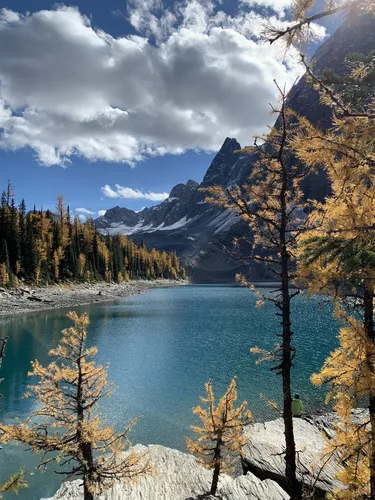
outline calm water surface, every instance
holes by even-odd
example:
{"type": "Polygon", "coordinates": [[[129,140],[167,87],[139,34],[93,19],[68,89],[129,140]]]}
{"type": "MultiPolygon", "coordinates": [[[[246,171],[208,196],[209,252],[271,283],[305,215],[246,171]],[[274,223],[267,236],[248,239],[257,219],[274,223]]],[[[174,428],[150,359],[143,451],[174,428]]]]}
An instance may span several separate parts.
{"type": "MultiPolygon", "coordinates": [[[[245,288],[218,286],[187,286],[172,288],[160,288],[114,303],[83,307],[75,310],[90,314],[89,344],[99,347],[98,362],[109,363],[109,377],[118,388],[102,408],[103,414],[120,428],[135,416],[144,415],[132,432],[131,439],[133,443],[155,443],[185,450],[184,440],[194,419],[191,410],[203,394],[205,381],[212,377],[217,395],[224,390],[233,376],[238,375],[239,400],[246,399],[256,419],[263,420],[276,417],[275,412],[266,406],[259,394],[280,403],[281,379],[270,371],[270,365],[255,366],[255,359],[249,352],[249,348],[255,345],[268,349],[272,348],[279,328],[273,304],[267,304],[260,311],[255,308],[255,298],[245,288]]],[[[0,337],[10,336],[1,372],[4,381],[1,385],[0,419],[8,423],[17,418],[24,418],[32,408],[32,402],[21,399],[29,381],[27,375],[31,360],[37,359],[45,365],[49,360],[46,352],[58,343],[61,329],[68,325],[64,309],[0,322],[0,337]]],[[[297,350],[293,379],[293,390],[301,394],[307,410],[313,411],[324,404],[323,390],[312,387],[309,381],[311,373],[318,370],[327,355],[337,344],[337,327],[329,309],[321,306],[318,299],[309,299],[302,296],[294,299],[293,320],[297,350]]],[[[18,498],[22,500],[34,500],[53,495],[63,478],[53,473],[53,467],[45,473],[34,472],[38,459],[22,447],[9,445],[0,450],[0,482],[22,466],[26,469],[29,488],[21,492],[18,498]]]]}

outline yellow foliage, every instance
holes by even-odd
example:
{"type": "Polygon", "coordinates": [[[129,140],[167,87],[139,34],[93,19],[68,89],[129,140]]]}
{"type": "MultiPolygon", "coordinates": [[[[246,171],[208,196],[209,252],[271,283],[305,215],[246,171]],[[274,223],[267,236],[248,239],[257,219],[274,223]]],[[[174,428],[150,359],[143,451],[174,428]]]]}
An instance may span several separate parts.
{"type": "Polygon", "coordinates": [[[274,349],[275,350],[269,351],[265,350],[257,346],[255,346],[251,348],[250,349],[251,354],[256,355],[258,358],[256,362],[257,366],[258,365],[264,362],[275,361],[277,357],[277,353],[280,351],[281,347],[278,343],[274,349]]]}
{"type": "Polygon", "coordinates": [[[350,317],[347,320],[347,326],[341,328],[339,336],[340,346],[328,357],[320,373],[312,376],[311,380],[314,385],[328,384],[330,388],[327,398],[327,402],[333,400],[335,410],[340,418],[336,425],[336,437],[328,442],[326,452],[328,456],[335,454],[345,466],[338,476],[344,487],[333,492],[330,498],[345,500],[361,499],[370,494],[370,467],[369,459],[371,455],[372,437],[370,422],[356,423],[352,421],[352,409],[360,398],[375,396],[375,347],[373,342],[369,340],[367,334],[362,325],[356,318],[350,317]]]}
{"type": "Polygon", "coordinates": [[[14,440],[28,445],[33,451],[45,455],[41,466],[46,466],[49,462],[68,463],[74,458],[74,473],[83,477],[85,490],[92,496],[98,494],[113,484],[116,479],[129,478],[149,471],[149,464],[146,458],[130,450],[125,458],[121,453],[130,445],[127,437],[129,430],[138,419],[132,420],[122,433],[117,434],[112,426],[105,426],[98,410],[98,402],[110,395],[113,389],[107,380],[106,367],[97,365],[93,359],[97,353],[97,347],[86,347],[87,329],[89,322],[87,314],[80,316],[72,312],[67,315],[75,325],[63,330],[60,344],[48,354],[56,359],[44,368],[37,360],[32,363],[32,370],[28,375],[39,378],[39,383],[30,387],[25,397],[34,399],[36,408],[27,420],[16,425],[3,426],[5,441],[14,440]]]}
{"type": "Polygon", "coordinates": [[[0,266],[0,282],[2,286],[6,286],[8,284],[9,280],[9,275],[6,264],[5,263],[1,263],[0,266]]]}
{"type": "Polygon", "coordinates": [[[35,272],[35,282],[38,286],[40,283],[41,271],[39,266],[38,266],[35,272]]]}
{"type": "Polygon", "coordinates": [[[206,407],[198,406],[193,409],[193,413],[199,417],[201,421],[201,426],[192,426],[192,430],[199,436],[196,442],[189,438],[186,439],[187,448],[192,453],[198,457],[198,461],[207,468],[213,468],[219,464],[222,471],[231,471],[235,459],[243,453],[242,449],[248,440],[243,434],[244,427],[253,421],[251,413],[247,408],[247,403],[245,400],[239,407],[235,408],[235,403],[237,399],[236,380],[233,379],[224,395],[215,407],[215,399],[211,380],[205,384],[206,393],[206,397],[201,397],[201,401],[206,407]],[[226,452],[229,456],[222,456],[226,452]]]}
{"type": "Polygon", "coordinates": [[[7,493],[11,493],[18,494],[19,490],[25,488],[27,488],[27,484],[24,479],[24,472],[22,468],[21,470],[10,477],[5,483],[1,484],[0,485],[0,500],[4,499],[3,498],[3,494],[7,493]]]}
{"type": "Polygon", "coordinates": [[[86,256],[82,253],[81,252],[78,258],[78,262],[79,276],[82,277],[84,276],[86,268],[86,256]]]}
{"type": "Polygon", "coordinates": [[[60,246],[55,250],[53,254],[53,258],[54,274],[56,279],[60,278],[59,277],[59,269],[60,263],[62,259],[64,256],[64,251],[62,247],[60,246]]]}
{"type": "MultiPolygon", "coordinates": [[[[307,71],[307,78],[320,93],[322,103],[331,107],[333,118],[331,130],[324,131],[301,118],[302,126],[292,138],[290,145],[299,161],[309,168],[324,168],[331,184],[332,193],[323,204],[315,203],[307,219],[308,232],[299,235],[297,241],[298,272],[300,283],[305,285],[311,293],[326,293],[342,306],[336,313],[343,324],[339,333],[340,347],[328,357],[320,373],[312,376],[312,382],[318,385],[325,383],[331,387],[327,400],[332,400],[339,419],[336,428],[336,438],[328,443],[327,453],[337,453],[345,467],[338,477],[343,482],[343,488],[333,493],[330,498],[350,500],[375,497],[375,379],[374,309],[375,275],[375,177],[374,173],[375,157],[375,122],[374,118],[375,100],[372,93],[359,104],[354,94],[350,94],[350,87],[359,89],[363,80],[374,68],[374,58],[368,65],[358,64],[347,76],[353,83],[334,87],[325,84],[306,63],[306,58],[302,55],[307,71]],[[364,398],[370,402],[370,421],[358,426],[352,422],[351,409],[364,398]]],[[[323,11],[314,14],[312,19],[311,9],[317,5],[316,0],[293,0],[295,21],[285,28],[269,28],[268,33],[271,42],[282,39],[288,44],[300,45],[309,41],[311,23],[330,16],[336,12],[349,13],[352,9],[375,16],[375,0],[326,0],[323,11]]]]}
{"type": "MultiPolygon", "coordinates": [[[[326,198],[324,204],[316,203],[308,217],[307,226],[311,229],[298,237],[298,273],[300,281],[313,293],[326,293],[342,306],[336,311],[339,321],[344,322],[339,335],[340,347],[328,357],[320,373],[311,377],[315,385],[327,384],[331,387],[326,402],[333,401],[335,410],[340,418],[336,428],[336,438],[328,443],[327,454],[337,453],[345,467],[338,477],[343,482],[343,488],[333,493],[332,498],[349,500],[360,499],[370,494],[370,477],[375,471],[371,471],[371,458],[374,454],[374,438],[370,423],[359,425],[352,422],[351,411],[359,401],[372,399],[375,395],[375,346],[366,324],[363,314],[366,306],[366,296],[370,297],[370,313],[375,284],[375,178],[374,174],[375,146],[373,139],[375,131],[375,123],[366,116],[355,116],[355,111],[349,104],[344,107],[333,91],[324,89],[316,79],[315,84],[321,92],[322,102],[336,109],[332,129],[324,132],[305,121],[304,129],[293,137],[292,145],[299,160],[311,167],[320,166],[324,168],[332,186],[332,195],[326,198]]],[[[370,103],[369,110],[374,106],[370,103]]]]}

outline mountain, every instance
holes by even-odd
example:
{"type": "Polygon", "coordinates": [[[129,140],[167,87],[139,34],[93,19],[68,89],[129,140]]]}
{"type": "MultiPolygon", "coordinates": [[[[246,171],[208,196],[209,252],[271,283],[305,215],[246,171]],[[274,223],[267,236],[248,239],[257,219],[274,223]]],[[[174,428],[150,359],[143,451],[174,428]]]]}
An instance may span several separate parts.
{"type": "MultiPolygon", "coordinates": [[[[112,234],[118,232],[129,234],[136,243],[143,241],[147,246],[168,251],[175,249],[192,279],[197,282],[215,282],[234,281],[236,272],[243,272],[253,279],[264,279],[271,278],[261,266],[248,266],[231,258],[223,247],[230,248],[234,237],[248,235],[248,228],[235,214],[205,203],[205,194],[198,189],[218,185],[226,188],[246,181],[256,160],[256,154],[245,154],[236,152],[242,147],[234,138],[227,138],[211,164],[201,184],[190,180],[185,184],[179,184],[173,188],[168,199],[154,207],[145,209],[138,213],[124,208],[116,207],[107,211],[105,215],[96,220],[96,225],[99,230],[112,234]]],[[[318,74],[328,67],[340,75],[346,70],[344,62],[345,56],[351,52],[360,52],[366,54],[375,48],[375,21],[373,17],[350,13],[341,27],[324,43],[318,49],[313,59],[313,69],[318,74]]],[[[317,93],[303,76],[290,91],[288,98],[289,106],[297,112],[323,128],[329,127],[331,122],[331,109],[321,104],[317,93]]],[[[306,178],[303,187],[306,198],[322,200],[330,190],[324,171],[306,178]]]]}
{"type": "Polygon", "coordinates": [[[189,274],[194,281],[217,282],[233,280],[236,272],[242,271],[243,265],[235,262],[222,249],[223,245],[230,246],[234,236],[247,230],[246,225],[234,214],[205,203],[205,194],[198,189],[214,185],[228,186],[245,180],[249,173],[249,155],[241,155],[234,153],[242,146],[234,139],[227,138],[208,170],[201,185],[191,180],[184,184],[178,184],[171,191],[169,198],[153,208],[146,208],[137,213],[125,208],[116,207],[107,211],[105,215],[95,220],[98,230],[112,234],[119,232],[129,235],[138,243],[143,242],[148,246],[166,250],[173,249],[180,255],[189,274]]]}

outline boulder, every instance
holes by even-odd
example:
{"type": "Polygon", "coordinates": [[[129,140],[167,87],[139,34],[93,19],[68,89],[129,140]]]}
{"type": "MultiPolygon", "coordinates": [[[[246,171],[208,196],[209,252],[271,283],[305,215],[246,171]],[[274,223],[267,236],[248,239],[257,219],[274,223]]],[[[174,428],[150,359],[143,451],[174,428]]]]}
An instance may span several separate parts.
{"type": "MultiPolygon", "coordinates": [[[[326,413],[328,414],[307,416],[303,419],[316,427],[329,439],[333,439],[335,436],[335,426],[338,420],[338,417],[336,413],[326,413]]],[[[368,409],[358,408],[353,410],[352,411],[352,420],[354,424],[361,425],[367,419],[369,418],[369,414],[368,409]]]]}
{"type": "MultiPolygon", "coordinates": [[[[335,417],[330,418],[321,416],[309,421],[302,419],[294,419],[294,429],[297,454],[297,478],[308,487],[311,487],[322,493],[330,491],[340,486],[340,482],[335,479],[341,467],[338,463],[337,458],[333,457],[327,462],[325,451],[327,444],[327,439],[332,438],[334,434],[334,423],[335,417]]],[[[285,460],[283,452],[285,448],[284,426],[282,418],[269,422],[252,424],[246,428],[245,433],[249,440],[244,449],[243,466],[245,471],[250,471],[261,479],[269,478],[286,488],[285,473],[285,460]]]]}
{"type": "MultiPolygon", "coordinates": [[[[209,491],[212,477],[212,472],[200,465],[193,456],[168,448],[158,445],[151,445],[147,446],[137,445],[133,449],[143,454],[147,453],[153,468],[153,473],[140,477],[135,481],[130,480],[118,482],[111,488],[98,497],[98,500],[122,500],[126,498],[133,500],[179,500],[203,498],[204,493],[209,491]]],[[[286,500],[290,497],[272,480],[262,481],[249,472],[246,476],[241,476],[234,479],[224,473],[221,477],[219,483],[218,498],[225,500],[286,500]]],[[[83,500],[82,481],[65,482],[51,500],[83,500]]],[[[206,496],[206,499],[214,499],[214,497],[206,496]]]]}
{"type": "Polygon", "coordinates": [[[291,497],[274,481],[269,479],[261,480],[249,472],[245,475],[242,475],[231,481],[229,481],[219,490],[219,494],[222,500],[287,500],[291,497]]]}

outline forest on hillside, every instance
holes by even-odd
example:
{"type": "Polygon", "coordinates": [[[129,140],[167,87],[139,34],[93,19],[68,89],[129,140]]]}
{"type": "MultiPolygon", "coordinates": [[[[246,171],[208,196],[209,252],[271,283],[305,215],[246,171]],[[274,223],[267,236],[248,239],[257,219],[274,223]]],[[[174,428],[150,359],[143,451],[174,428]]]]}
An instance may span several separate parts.
{"type": "Polygon", "coordinates": [[[96,230],[93,220],[89,218],[83,223],[77,214],[72,216],[69,209],[65,204],[63,196],[59,194],[55,211],[34,209],[29,212],[23,199],[17,207],[10,183],[2,194],[0,212],[0,285],[5,286],[16,286],[21,282],[45,285],[71,280],[85,282],[102,280],[120,282],[132,279],[154,279],[158,278],[173,279],[185,279],[185,272],[175,252],[159,252],[154,249],[148,250],[144,245],[138,246],[124,235],[104,236],[96,230]]]}

